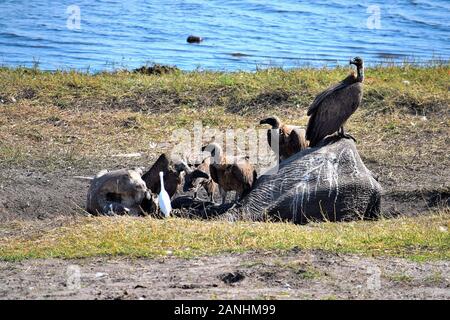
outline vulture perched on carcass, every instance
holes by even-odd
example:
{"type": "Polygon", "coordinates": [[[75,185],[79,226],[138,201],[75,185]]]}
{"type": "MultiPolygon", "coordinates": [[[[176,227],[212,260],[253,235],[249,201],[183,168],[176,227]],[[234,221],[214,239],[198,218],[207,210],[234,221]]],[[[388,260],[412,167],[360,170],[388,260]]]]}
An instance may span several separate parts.
{"type": "Polygon", "coordinates": [[[339,83],[327,89],[318,95],[310,106],[307,113],[310,116],[306,131],[306,138],[309,142],[309,146],[313,147],[319,143],[325,137],[338,131],[338,135],[342,137],[355,139],[350,135],[344,132],[344,124],[360,105],[362,99],[363,93],[364,67],[362,58],[356,57],[349,62],[357,67],[357,74],[352,73],[339,83]]]}

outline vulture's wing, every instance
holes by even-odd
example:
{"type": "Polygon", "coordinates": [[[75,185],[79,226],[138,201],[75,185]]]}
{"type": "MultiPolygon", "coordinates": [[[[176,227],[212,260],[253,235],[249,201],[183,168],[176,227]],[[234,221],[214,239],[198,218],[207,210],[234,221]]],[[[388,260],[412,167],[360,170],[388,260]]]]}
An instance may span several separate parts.
{"type": "Polygon", "coordinates": [[[315,145],[326,136],[335,133],[340,128],[356,109],[361,101],[362,93],[357,83],[343,88],[330,94],[324,99],[322,100],[320,108],[317,108],[313,115],[309,118],[308,126],[306,132],[306,137],[310,142],[311,147],[315,145]]]}
{"type": "Polygon", "coordinates": [[[217,167],[216,169],[215,165],[210,165],[209,170],[210,168],[210,175],[213,181],[217,183],[219,183],[219,181],[217,171],[217,167]]]}
{"type": "Polygon", "coordinates": [[[246,161],[238,164],[232,165],[231,170],[232,174],[237,180],[238,181],[244,185],[247,185],[247,187],[251,187],[253,184],[253,169],[251,165],[246,161]]]}
{"type": "Polygon", "coordinates": [[[352,74],[350,75],[340,82],[328,88],[316,96],[316,97],[308,109],[307,114],[309,116],[320,106],[323,100],[328,97],[335,92],[336,92],[348,86],[351,82],[351,80],[355,77],[352,74]]]}

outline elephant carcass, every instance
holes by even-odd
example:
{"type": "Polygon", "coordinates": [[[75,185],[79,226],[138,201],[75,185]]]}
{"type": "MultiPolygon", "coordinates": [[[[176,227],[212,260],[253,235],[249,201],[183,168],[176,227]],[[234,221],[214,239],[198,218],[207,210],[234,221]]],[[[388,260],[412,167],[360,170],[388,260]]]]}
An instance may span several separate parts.
{"type": "Polygon", "coordinates": [[[86,211],[92,214],[125,214],[140,215],[142,210],[140,205],[144,199],[151,199],[145,183],[141,178],[142,171],[136,169],[134,170],[120,169],[112,171],[103,170],[96,175],[92,180],[87,196],[86,211]]]}
{"type": "Polygon", "coordinates": [[[275,220],[286,220],[299,224],[315,221],[328,220],[332,221],[351,220],[363,218],[374,218],[379,214],[382,188],[364,164],[358,153],[354,142],[349,139],[340,139],[334,136],[326,139],[316,147],[304,150],[292,156],[279,164],[278,168],[273,168],[272,173],[260,176],[254,187],[242,201],[236,205],[208,206],[201,208],[197,215],[204,217],[222,216],[228,220],[236,220],[241,219],[254,221],[275,220]]]}
{"type": "Polygon", "coordinates": [[[292,156],[280,164],[278,169],[274,173],[261,176],[254,188],[242,201],[242,206],[238,209],[243,216],[252,220],[263,220],[267,217],[273,217],[291,221],[295,223],[305,223],[311,220],[328,220],[332,221],[349,220],[360,218],[371,218],[379,215],[382,188],[364,164],[360,157],[353,140],[347,139],[336,140],[335,136],[325,140],[317,147],[305,150],[292,156]]]}

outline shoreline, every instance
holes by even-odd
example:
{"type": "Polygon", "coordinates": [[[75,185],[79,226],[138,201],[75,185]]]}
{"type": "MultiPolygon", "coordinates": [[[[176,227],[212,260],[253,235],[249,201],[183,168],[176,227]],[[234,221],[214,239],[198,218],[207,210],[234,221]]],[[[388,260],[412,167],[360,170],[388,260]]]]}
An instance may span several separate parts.
{"type": "MultiPolygon", "coordinates": [[[[0,69],[5,70],[26,70],[44,73],[75,73],[91,75],[125,73],[131,73],[143,68],[149,68],[155,66],[164,68],[168,68],[185,73],[194,73],[196,72],[225,74],[242,73],[253,73],[273,69],[279,69],[284,71],[301,70],[341,69],[348,67],[348,60],[335,61],[319,60],[325,62],[321,65],[314,65],[310,63],[305,63],[288,67],[281,64],[277,64],[255,65],[254,69],[241,69],[223,70],[215,68],[204,68],[200,65],[193,69],[182,69],[175,64],[154,62],[149,62],[132,67],[130,66],[125,66],[109,69],[101,69],[90,72],[91,67],[75,68],[69,68],[43,69],[39,67],[39,63],[35,63],[28,65],[0,65],[0,69]],[[326,63],[333,61],[333,64],[326,63]]],[[[430,68],[446,66],[450,65],[450,59],[444,59],[439,57],[430,59],[424,59],[420,60],[412,56],[410,57],[403,57],[403,60],[384,58],[378,61],[367,64],[366,69],[387,68],[401,68],[405,67],[426,68],[430,68]]],[[[229,53],[232,55],[241,53],[229,53]]]]}

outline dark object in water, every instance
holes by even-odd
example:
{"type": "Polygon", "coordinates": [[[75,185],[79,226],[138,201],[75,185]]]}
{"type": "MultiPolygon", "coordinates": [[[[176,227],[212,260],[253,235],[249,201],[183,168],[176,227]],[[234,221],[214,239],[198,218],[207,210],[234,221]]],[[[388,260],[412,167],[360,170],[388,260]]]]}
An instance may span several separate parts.
{"type": "Polygon", "coordinates": [[[188,37],[186,41],[189,43],[199,43],[203,41],[203,38],[198,36],[191,35],[189,36],[188,37]]]}
{"type": "Polygon", "coordinates": [[[230,54],[230,55],[234,57],[239,57],[237,58],[242,57],[246,57],[250,55],[238,52],[234,52],[230,54]]]}
{"type": "Polygon", "coordinates": [[[149,75],[157,75],[166,74],[178,71],[180,70],[176,67],[174,66],[155,64],[154,64],[150,66],[143,66],[139,68],[133,70],[134,73],[139,73],[149,75]]]}

